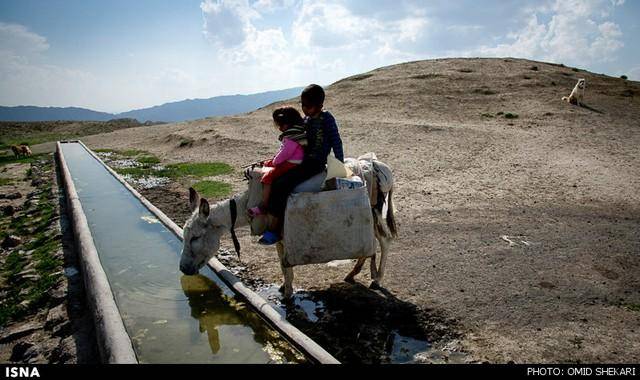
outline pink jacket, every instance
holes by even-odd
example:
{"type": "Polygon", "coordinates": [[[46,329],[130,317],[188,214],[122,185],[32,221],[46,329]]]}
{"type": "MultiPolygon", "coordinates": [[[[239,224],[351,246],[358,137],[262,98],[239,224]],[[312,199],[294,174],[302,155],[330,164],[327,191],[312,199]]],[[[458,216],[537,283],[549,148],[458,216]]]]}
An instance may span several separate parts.
{"type": "Polygon", "coordinates": [[[282,142],[281,146],[279,150],[270,162],[267,163],[267,166],[277,166],[285,162],[289,162],[295,164],[301,164],[304,156],[304,150],[302,146],[296,142],[292,140],[285,137],[282,142]]]}

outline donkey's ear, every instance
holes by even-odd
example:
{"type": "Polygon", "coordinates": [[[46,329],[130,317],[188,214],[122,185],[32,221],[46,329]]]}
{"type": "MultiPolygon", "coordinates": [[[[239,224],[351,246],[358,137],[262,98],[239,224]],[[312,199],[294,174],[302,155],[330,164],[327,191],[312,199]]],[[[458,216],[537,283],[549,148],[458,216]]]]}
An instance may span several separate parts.
{"type": "Polygon", "coordinates": [[[207,200],[206,199],[202,199],[200,200],[199,211],[200,215],[205,218],[208,218],[210,210],[209,204],[207,200]]]}
{"type": "Polygon", "coordinates": [[[193,212],[199,205],[200,201],[200,197],[196,190],[190,186],[189,190],[189,194],[190,210],[193,212]]]}

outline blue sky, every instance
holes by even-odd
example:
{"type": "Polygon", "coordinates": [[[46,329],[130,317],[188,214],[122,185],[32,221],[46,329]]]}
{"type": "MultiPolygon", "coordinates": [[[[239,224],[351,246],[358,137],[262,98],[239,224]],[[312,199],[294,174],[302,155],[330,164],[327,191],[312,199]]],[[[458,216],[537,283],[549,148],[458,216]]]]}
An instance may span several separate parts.
{"type": "Polygon", "coordinates": [[[394,63],[442,57],[498,57],[509,56],[556,62],[614,76],[625,75],[640,81],[640,47],[636,37],[640,35],[640,0],[434,0],[430,1],[334,0],[319,1],[289,0],[175,0],[98,1],[54,0],[1,0],[0,5],[0,105],[79,106],[107,112],[119,112],[178,100],[239,93],[252,93],[316,83],[329,84],[344,77],[394,63]]]}

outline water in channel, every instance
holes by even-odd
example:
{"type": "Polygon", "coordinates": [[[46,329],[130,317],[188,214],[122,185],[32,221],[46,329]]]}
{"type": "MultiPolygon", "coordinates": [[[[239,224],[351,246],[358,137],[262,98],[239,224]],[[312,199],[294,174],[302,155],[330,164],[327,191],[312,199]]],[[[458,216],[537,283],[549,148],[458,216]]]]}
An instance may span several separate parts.
{"type": "Polygon", "coordinates": [[[182,242],[149,211],[79,143],[63,143],[62,150],[87,219],[100,260],[107,276],[127,331],[131,338],[140,363],[297,363],[305,361],[304,357],[290,345],[232,292],[207,266],[196,276],[183,276],[178,267],[182,242]]]}

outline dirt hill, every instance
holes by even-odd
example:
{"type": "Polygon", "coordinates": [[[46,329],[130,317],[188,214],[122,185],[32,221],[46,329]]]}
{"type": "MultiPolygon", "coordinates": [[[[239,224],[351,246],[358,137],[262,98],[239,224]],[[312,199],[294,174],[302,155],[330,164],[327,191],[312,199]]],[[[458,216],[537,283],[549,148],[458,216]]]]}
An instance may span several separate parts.
{"type": "MultiPolygon", "coordinates": [[[[393,65],[348,78],[328,86],[325,107],[338,119],[346,156],[353,157],[371,151],[393,167],[396,181],[395,199],[400,230],[400,237],[392,246],[385,283],[386,289],[398,299],[443,314],[463,335],[460,346],[477,360],[496,362],[640,362],[640,169],[640,83],[614,78],[560,65],[511,58],[507,59],[442,59],[393,65]],[[559,100],[570,93],[578,78],[586,78],[586,106],[578,107],[559,100]]],[[[248,114],[160,126],[133,128],[89,137],[84,141],[94,148],[131,148],[147,150],[169,162],[214,160],[228,162],[239,170],[241,165],[273,155],[279,144],[269,116],[275,104],[248,114]]],[[[243,232],[241,242],[245,248],[243,260],[252,276],[280,283],[280,273],[274,250],[252,244],[256,239],[243,232]]],[[[322,290],[340,281],[351,267],[306,266],[296,268],[296,286],[322,290]]],[[[230,179],[238,192],[245,188],[239,174],[230,179]]],[[[358,279],[367,285],[367,275],[358,279]]]]}

